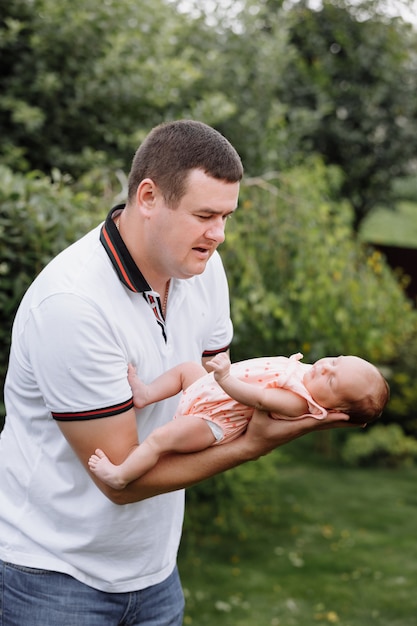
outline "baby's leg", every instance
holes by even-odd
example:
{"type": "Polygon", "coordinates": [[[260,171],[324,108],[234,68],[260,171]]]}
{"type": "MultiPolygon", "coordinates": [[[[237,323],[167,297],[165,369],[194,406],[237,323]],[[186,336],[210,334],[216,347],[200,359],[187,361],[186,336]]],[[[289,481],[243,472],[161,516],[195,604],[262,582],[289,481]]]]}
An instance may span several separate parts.
{"type": "Polygon", "coordinates": [[[120,465],[113,464],[101,449],[97,449],[88,462],[90,470],[101,480],[110,486],[115,489],[123,489],[127,484],[140,477],[157,464],[162,452],[154,440],[152,433],[142,444],[138,445],[120,465]]]}
{"type": "Polygon", "coordinates": [[[145,440],[144,444],[150,439],[153,446],[158,449],[160,454],[173,453],[187,453],[198,452],[207,448],[214,444],[216,440],[214,435],[206,420],[196,416],[190,415],[178,417],[152,432],[150,436],[145,440]]]}
{"type": "Polygon", "coordinates": [[[91,471],[101,480],[115,489],[123,489],[127,484],[143,475],[150,469],[155,466],[162,455],[169,453],[182,453],[197,452],[207,448],[215,442],[215,438],[206,421],[198,417],[186,416],[172,421],[156,429],[119,465],[113,465],[103,451],[98,448],[90,458],[88,464],[91,471]]]}
{"type": "Polygon", "coordinates": [[[114,465],[107,456],[101,449],[96,449],[95,454],[91,455],[88,461],[88,466],[92,473],[96,475],[99,479],[113,488],[118,489],[122,489],[127,485],[127,481],[123,478],[123,464],[119,465],[114,465]]]}

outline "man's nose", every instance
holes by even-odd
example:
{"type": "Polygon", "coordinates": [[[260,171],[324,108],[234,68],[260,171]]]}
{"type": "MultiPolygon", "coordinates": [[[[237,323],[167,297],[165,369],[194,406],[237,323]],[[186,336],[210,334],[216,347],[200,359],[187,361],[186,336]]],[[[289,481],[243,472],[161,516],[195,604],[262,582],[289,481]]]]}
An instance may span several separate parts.
{"type": "Polygon", "coordinates": [[[211,223],[209,227],[206,232],[206,237],[215,241],[220,244],[225,240],[225,222],[221,217],[219,219],[211,223]]]}

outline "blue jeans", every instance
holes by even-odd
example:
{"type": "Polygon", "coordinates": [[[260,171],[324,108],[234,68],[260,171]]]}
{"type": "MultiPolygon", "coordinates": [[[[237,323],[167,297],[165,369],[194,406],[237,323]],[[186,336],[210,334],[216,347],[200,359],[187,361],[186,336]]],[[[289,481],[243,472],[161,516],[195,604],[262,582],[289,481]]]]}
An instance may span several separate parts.
{"type": "Polygon", "coordinates": [[[184,598],[177,569],[163,582],[140,591],[121,593],[106,593],[92,588],[65,574],[18,566],[0,561],[0,626],[181,626],[183,618],[184,598]]]}

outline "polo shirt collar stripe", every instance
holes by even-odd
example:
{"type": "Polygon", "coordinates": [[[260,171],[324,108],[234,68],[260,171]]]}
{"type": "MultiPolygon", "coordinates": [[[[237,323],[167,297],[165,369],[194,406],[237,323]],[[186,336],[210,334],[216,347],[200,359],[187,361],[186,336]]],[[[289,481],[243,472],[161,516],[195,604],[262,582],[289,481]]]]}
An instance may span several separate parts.
{"type": "Polygon", "coordinates": [[[134,261],[122,239],[114,222],[113,217],[116,212],[125,209],[125,204],[114,206],[109,213],[100,233],[100,240],[106,251],[121,282],[130,290],[134,292],[138,292],[153,291],[147,282],[134,261]]]}

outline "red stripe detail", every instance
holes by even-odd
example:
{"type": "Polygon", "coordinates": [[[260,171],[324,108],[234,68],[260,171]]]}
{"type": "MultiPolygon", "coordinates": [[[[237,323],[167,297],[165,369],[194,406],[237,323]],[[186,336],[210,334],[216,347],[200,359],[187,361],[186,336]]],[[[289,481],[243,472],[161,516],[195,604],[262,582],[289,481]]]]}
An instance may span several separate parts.
{"type": "Polygon", "coordinates": [[[160,321],[164,323],[163,317],[162,319],[161,316],[160,316],[158,308],[156,306],[152,306],[152,309],[156,318],[160,321]]]}
{"type": "Polygon", "coordinates": [[[223,352],[226,352],[230,347],[230,345],[227,346],[219,349],[213,350],[208,350],[204,351],[202,356],[205,357],[207,357],[214,356],[223,352]]]}
{"type": "Polygon", "coordinates": [[[161,312],[156,299],[151,295],[145,294],[145,298],[146,298],[148,303],[151,307],[157,320],[165,326],[165,320],[162,315],[162,312],[161,312]]]}
{"type": "Polygon", "coordinates": [[[117,412],[123,412],[133,407],[133,401],[134,400],[130,399],[123,403],[106,408],[87,411],[77,412],[66,412],[64,413],[52,412],[52,416],[63,419],[69,419],[92,418],[97,415],[104,417],[108,414],[117,414],[117,412]]]}
{"type": "Polygon", "coordinates": [[[119,269],[125,281],[129,287],[132,291],[137,292],[137,290],[130,280],[126,272],[118,254],[112,243],[107,231],[103,226],[103,234],[116,262],[119,269]]]}

